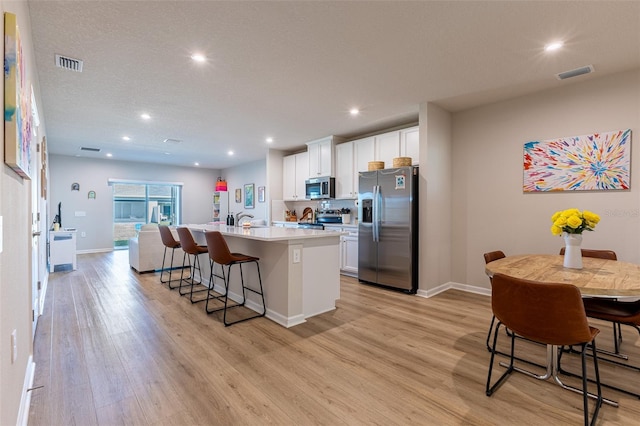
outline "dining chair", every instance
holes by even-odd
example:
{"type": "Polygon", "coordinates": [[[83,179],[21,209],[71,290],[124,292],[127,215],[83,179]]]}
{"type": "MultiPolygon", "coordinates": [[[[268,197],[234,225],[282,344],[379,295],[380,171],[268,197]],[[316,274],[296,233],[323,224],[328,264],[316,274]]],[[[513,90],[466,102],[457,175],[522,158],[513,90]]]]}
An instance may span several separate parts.
{"type": "Polygon", "coordinates": [[[239,253],[231,253],[224,237],[219,231],[210,231],[205,233],[210,261],[211,267],[210,279],[206,301],[205,310],[208,314],[218,311],[223,311],[223,324],[227,326],[266,315],[266,307],[260,271],[259,258],[239,253]],[[232,308],[240,307],[245,305],[247,301],[247,290],[261,297],[261,306],[257,306],[261,311],[254,314],[230,321],[227,320],[227,311],[232,308]],[[240,273],[240,279],[242,290],[242,299],[230,305],[229,301],[231,270],[232,265],[238,265],[240,273]],[[259,288],[252,288],[246,285],[242,265],[248,263],[254,263],[257,269],[258,285],[259,288]],[[222,278],[224,285],[224,293],[217,296],[213,294],[214,290],[214,277],[222,278]],[[222,302],[222,306],[217,308],[209,309],[209,302],[215,299],[222,302]],[[222,267],[222,275],[214,274],[214,268],[216,263],[222,267]],[[225,272],[225,265],[227,268],[225,272]]]}
{"type": "MultiPolygon", "coordinates": [[[[501,259],[506,257],[505,252],[497,250],[499,251],[495,251],[484,253],[485,265],[493,261],[501,259]]],[[[495,321],[495,316],[492,317],[486,340],[486,346],[488,351],[491,351],[490,343],[490,336],[491,336],[495,321]]],[[[490,278],[489,277],[491,283],[491,276],[490,278]]]]}
{"type": "MultiPolygon", "coordinates": [[[[634,305],[628,305],[621,307],[616,307],[617,301],[613,299],[608,299],[593,297],[584,297],[583,300],[587,317],[609,321],[602,317],[629,316],[626,314],[634,309],[634,305]]],[[[612,356],[628,360],[628,356],[620,353],[620,345],[622,341],[621,322],[612,321],[613,325],[613,329],[614,351],[612,352],[600,349],[599,352],[612,356]]],[[[597,258],[617,261],[617,256],[615,251],[610,250],[588,249],[581,249],[583,257],[597,258]]],[[[564,255],[565,251],[564,246],[560,250],[560,255],[564,255]]],[[[635,309],[640,311],[640,302],[635,309]]]]}
{"type": "Polygon", "coordinates": [[[207,288],[194,291],[194,285],[202,283],[195,283],[195,272],[197,268],[200,279],[202,279],[202,275],[200,265],[199,255],[207,253],[207,247],[203,246],[197,245],[188,227],[178,227],[177,231],[180,241],[181,246],[189,262],[187,266],[183,259],[183,269],[188,266],[190,270],[190,277],[183,277],[183,272],[181,272],[181,278],[179,288],[179,292],[181,296],[189,294],[190,303],[195,303],[203,301],[205,299],[198,300],[193,297],[194,293],[198,293],[207,291],[207,288]],[[188,281],[189,287],[189,291],[183,291],[183,282],[188,281]],[[190,256],[193,256],[194,259],[192,264],[190,256]]]}
{"type": "Polygon", "coordinates": [[[584,425],[595,424],[603,401],[596,352],[595,338],[600,331],[596,328],[589,326],[580,292],[576,286],[562,283],[543,283],[511,277],[497,273],[492,278],[492,311],[498,321],[495,327],[485,394],[490,397],[506,380],[515,370],[540,379],[548,379],[550,375],[538,376],[514,366],[515,334],[555,349],[553,355],[557,361],[557,347],[573,345],[581,347],[582,377],[582,390],[575,388],[570,389],[583,395],[584,425]],[[506,372],[492,385],[491,379],[499,331],[501,324],[513,331],[511,338],[510,360],[506,372]],[[586,354],[589,343],[593,353],[593,364],[597,391],[594,411],[589,422],[589,395],[587,385],[586,354]]]}

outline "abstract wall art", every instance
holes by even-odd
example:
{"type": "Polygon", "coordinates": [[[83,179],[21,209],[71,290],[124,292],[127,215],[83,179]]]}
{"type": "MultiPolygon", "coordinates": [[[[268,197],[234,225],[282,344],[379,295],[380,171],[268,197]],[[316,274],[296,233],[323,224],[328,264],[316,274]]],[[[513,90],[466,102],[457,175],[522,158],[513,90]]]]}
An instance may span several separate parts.
{"type": "Polygon", "coordinates": [[[533,141],[525,143],[523,167],[524,171],[523,188],[524,192],[559,191],[581,191],[626,190],[630,189],[630,159],[631,129],[622,130],[581,136],[567,137],[542,141],[533,141]]]}
{"type": "Polygon", "coordinates": [[[24,178],[30,179],[31,173],[32,129],[31,96],[28,89],[30,86],[26,81],[24,58],[15,14],[5,13],[4,18],[5,31],[4,72],[4,96],[5,148],[5,162],[17,173],[24,178]]]}

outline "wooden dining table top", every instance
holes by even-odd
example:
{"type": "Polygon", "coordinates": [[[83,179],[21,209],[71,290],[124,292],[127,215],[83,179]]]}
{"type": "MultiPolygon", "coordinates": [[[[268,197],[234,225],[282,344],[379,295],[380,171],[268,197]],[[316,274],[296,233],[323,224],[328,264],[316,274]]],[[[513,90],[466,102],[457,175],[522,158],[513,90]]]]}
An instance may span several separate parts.
{"type": "Polygon", "coordinates": [[[640,297],[640,265],[626,262],[595,258],[583,257],[583,269],[570,269],[563,266],[564,256],[560,255],[531,254],[523,255],[509,256],[486,264],[485,272],[491,277],[497,272],[512,277],[550,283],[566,283],[576,285],[584,296],[617,297],[635,296],[640,297]]]}

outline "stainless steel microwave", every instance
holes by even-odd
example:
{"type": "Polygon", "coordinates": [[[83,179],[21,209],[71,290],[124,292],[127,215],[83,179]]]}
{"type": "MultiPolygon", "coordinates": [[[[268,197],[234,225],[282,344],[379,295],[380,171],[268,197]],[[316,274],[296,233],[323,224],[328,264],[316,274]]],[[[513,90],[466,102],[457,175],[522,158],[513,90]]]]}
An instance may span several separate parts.
{"type": "Polygon", "coordinates": [[[331,177],[320,177],[318,178],[313,178],[305,180],[305,188],[306,186],[305,197],[307,199],[328,199],[335,198],[335,178],[331,177]]]}

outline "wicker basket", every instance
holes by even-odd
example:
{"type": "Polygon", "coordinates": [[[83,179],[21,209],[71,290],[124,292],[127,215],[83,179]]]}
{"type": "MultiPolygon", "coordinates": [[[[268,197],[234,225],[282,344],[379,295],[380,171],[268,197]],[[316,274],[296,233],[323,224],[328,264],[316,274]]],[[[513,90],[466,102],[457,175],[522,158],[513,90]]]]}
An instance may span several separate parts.
{"type": "Polygon", "coordinates": [[[410,157],[397,157],[393,159],[393,168],[398,167],[411,166],[412,164],[412,158],[410,157]]]}
{"type": "Polygon", "coordinates": [[[382,169],[384,169],[384,162],[382,161],[372,161],[368,162],[368,171],[372,171],[382,169]]]}

